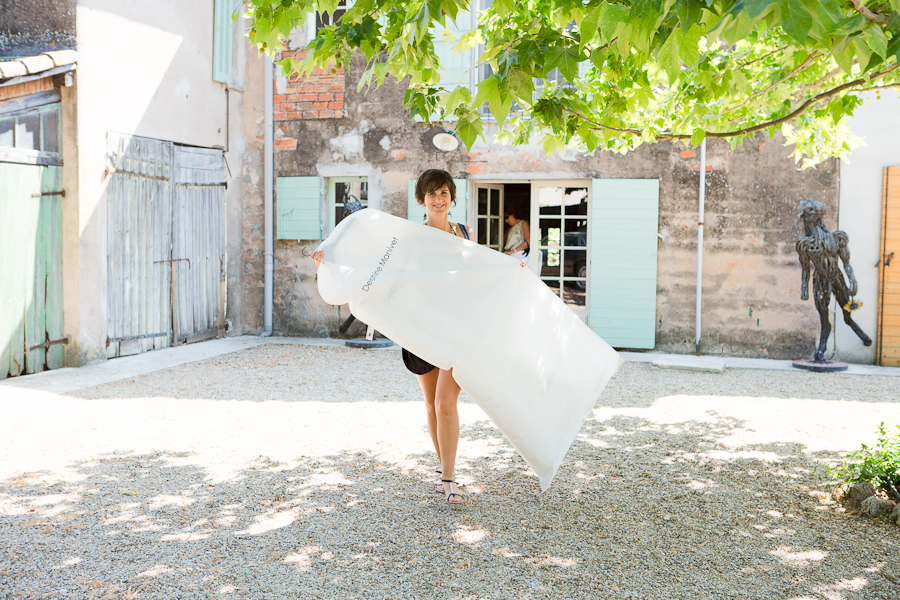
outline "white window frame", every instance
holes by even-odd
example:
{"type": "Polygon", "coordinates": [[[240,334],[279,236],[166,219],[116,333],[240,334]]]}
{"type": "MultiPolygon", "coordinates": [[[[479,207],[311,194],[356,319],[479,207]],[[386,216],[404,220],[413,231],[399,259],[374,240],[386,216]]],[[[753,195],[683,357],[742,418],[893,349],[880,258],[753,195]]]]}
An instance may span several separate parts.
{"type": "MultiPolygon", "coordinates": [[[[366,183],[366,187],[368,192],[368,182],[369,178],[366,176],[335,176],[326,178],[326,187],[327,191],[326,204],[326,214],[323,220],[323,229],[325,232],[323,239],[329,235],[337,225],[336,221],[335,212],[339,205],[336,196],[336,183],[350,183],[359,182],[366,183]]],[[[369,207],[368,194],[366,200],[362,201],[364,208],[369,207]]]]}

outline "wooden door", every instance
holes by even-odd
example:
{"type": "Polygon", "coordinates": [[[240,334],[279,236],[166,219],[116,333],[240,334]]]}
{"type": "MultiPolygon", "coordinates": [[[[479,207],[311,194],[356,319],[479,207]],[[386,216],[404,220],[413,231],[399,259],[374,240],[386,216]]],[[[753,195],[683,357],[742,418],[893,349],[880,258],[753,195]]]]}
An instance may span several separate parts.
{"type": "Polygon", "coordinates": [[[62,195],[60,167],[9,163],[0,163],[0,379],[25,373],[34,373],[63,366],[64,350],[62,264],[62,195]]]}
{"type": "Polygon", "coordinates": [[[900,166],[884,168],[881,251],[879,266],[880,282],[879,293],[877,351],[878,364],[885,366],[900,366],[900,166]]]}

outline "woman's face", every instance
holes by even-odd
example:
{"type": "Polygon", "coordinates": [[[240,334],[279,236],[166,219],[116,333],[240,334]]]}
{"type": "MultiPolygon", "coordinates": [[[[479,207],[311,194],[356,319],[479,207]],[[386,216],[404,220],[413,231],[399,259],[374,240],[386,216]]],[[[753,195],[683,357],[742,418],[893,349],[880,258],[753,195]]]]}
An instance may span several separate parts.
{"type": "Polygon", "coordinates": [[[445,215],[450,211],[452,199],[449,188],[446,184],[441,187],[425,194],[424,203],[426,210],[429,214],[441,215],[445,215]]]}
{"type": "Polygon", "coordinates": [[[518,220],[514,215],[510,214],[505,217],[505,222],[510,226],[511,226],[515,225],[518,221],[518,220]]]}

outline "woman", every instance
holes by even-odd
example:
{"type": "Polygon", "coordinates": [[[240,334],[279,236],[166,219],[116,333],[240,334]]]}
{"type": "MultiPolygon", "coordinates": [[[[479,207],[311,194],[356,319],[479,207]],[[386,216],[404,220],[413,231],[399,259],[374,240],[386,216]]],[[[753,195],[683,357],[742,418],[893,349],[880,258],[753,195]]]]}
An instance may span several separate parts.
{"type": "Polygon", "coordinates": [[[524,262],[526,266],[530,266],[529,256],[524,253],[529,247],[530,231],[528,221],[520,219],[521,214],[516,207],[508,209],[505,220],[510,229],[508,231],[506,244],[504,248],[504,253],[524,262]]]}
{"type": "MultiPolygon", "coordinates": [[[[429,431],[441,466],[441,483],[435,485],[435,491],[444,494],[448,505],[459,505],[465,501],[454,479],[455,462],[459,438],[459,419],[457,405],[460,388],[453,377],[452,369],[448,370],[440,369],[404,349],[402,355],[406,367],[416,375],[425,398],[429,431]]],[[[425,207],[427,215],[425,224],[455,236],[471,240],[471,232],[464,224],[448,222],[449,209],[455,204],[456,187],[450,174],[444,170],[432,169],[424,172],[417,181],[415,191],[417,203],[425,207]]],[[[310,255],[317,265],[321,263],[324,253],[317,251],[310,255]]]]}

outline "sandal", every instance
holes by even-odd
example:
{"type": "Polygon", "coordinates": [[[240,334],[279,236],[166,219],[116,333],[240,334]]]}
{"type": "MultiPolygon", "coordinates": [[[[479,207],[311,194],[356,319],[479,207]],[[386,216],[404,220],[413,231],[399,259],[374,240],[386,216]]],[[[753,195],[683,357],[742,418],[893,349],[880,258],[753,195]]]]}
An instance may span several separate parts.
{"type": "MultiPolygon", "coordinates": [[[[434,485],[434,492],[439,494],[444,495],[443,483],[439,482],[435,484],[434,485]]],[[[434,471],[440,475],[442,474],[442,470],[436,470],[434,471]]]]}
{"type": "Polygon", "coordinates": [[[465,503],[464,495],[458,492],[459,488],[457,482],[450,480],[442,480],[442,486],[449,484],[448,486],[444,488],[444,492],[447,504],[451,506],[457,506],[465,503]]]}

